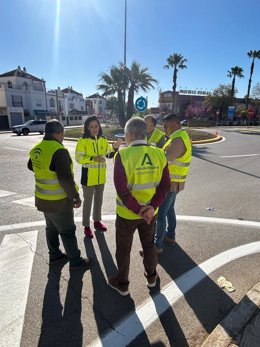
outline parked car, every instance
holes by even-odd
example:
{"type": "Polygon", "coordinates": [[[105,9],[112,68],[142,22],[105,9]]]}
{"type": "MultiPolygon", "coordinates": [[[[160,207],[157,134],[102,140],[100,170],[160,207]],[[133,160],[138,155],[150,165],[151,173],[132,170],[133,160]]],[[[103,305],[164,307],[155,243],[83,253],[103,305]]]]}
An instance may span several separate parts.
{"type": "Polygon", "coordinates": [[[47,122],[46,120],[30,120],[25,123],[21,125],[17,125],[12,127],[12,132],[17,134],[18,135],[22,135],[20,134],[27,135],[31,132],[38,132],[41,134],[43,134],[45,130],[45,126],[47,122]]]}
{"type": "Polygon", "coordinates": [[[183,126],[187,126],[188,125],[188,121],[187,120],[184,120],[180,121],[180,124],[183,126]]]}

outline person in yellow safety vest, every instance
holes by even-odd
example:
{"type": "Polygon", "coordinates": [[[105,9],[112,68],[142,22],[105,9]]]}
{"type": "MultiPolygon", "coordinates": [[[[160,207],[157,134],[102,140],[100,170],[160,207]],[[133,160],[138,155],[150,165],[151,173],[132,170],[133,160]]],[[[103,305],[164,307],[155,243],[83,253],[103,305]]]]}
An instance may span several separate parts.
{"type": "Polygon", "coordinates": [[[165,150],[168,162],[171,180],[171,188],[164,202],[159,209],[155,235],[155,242],[157,250],[157,254],[161,254],[163,250],[163,242],[170,245],[175,245],[176,216],[174,207],[176,196],[178,193],[184,189],[185,183],[189,170],[191,160],[192,150],[190,139],[188,134],[185,130],[181,128],[180,120],[178,116],[172,113],[167,115],[163,118],[163,122],[165,133],[168,139],[163,148],[165,150]],[[168,226],[166,231],[166,218],[168,226]]]}
{"type": "Polygon", "coordinates": [[[137,229],[143,248],[145,275],[147,279],[147,286],[151,288],[155,286],[158,275],[156,271],[157,259],[154,242],[154,228],[158,207],[164,200],[170,187],[170,180],[167,159],[164,152],[160,149],[147,144],[146,135],[146,124],[140,117],[133,117],[125,124],[125,139],[127,147],[121,147],[115,157],[114,172],[114,184],[117,192],[116,225],[116,257],[118,269],[117,276],[108,278],[108,285],[120,294],[124,296],[128,295],[129,279],[130,253],[135,230],[137,229]]]}
{"type": "Polygon", "coordinates": [[[156,126],[157,123],[156,118],[151,115],[146,115],[144,118],[145,124],[146,122],[147,132],[147,143],[150,145],[161,148],[164,146],[165,142],[165,134],[159,129],[156,126]]]}
{"type": "Polygon", "coordinates": [[[109,143],[106,137],[103,136],[101,127],[98,118],[95,116],[89,116],[84,123],[84,133],[79,139],[76,146],[75,157],[77,162],[82,165],[81,185],[82,183],[84,201],[83,202],[83,222],[85,237],[93,238],[94,234],[90,226],[90,218],[93,196],[94,198],[93,214],[94,226],[95,229],[101,231],[107,231],[106,225],[101,222],[101,211],[103,199],[103,193],[106,180],[106,158],[112,158],[119,147],[122,141],[119,139],[111,145],[109,143]]]}
{"type": "Polygon", "coordinates": [[[59,262],[65,262],[69,260],[70,264],[70,270],[82,269],[87,270],[91,264],[91,258],[83,259],[80,255],[75,234],[76,227],[74,221],[73,208],[79,208],[81,205],[81,200],[78,192],[78,188],[74,180],[73,169],[73,162],[68,151],[62,143],[64,138],[64,126],[57,120],[54,119],[47,122],[45,128],[45,135],[42,141],[33,147],[30,152],[30,158],[27,165],[30,170],[34,172],[35,176],[35,204],[38,210],[43,212],[46,222],[46,236],[49,253],[49,265],[59,262]],[[59,236],[61,237],[66,254],[62,253],[59,247],[59,236]]]}

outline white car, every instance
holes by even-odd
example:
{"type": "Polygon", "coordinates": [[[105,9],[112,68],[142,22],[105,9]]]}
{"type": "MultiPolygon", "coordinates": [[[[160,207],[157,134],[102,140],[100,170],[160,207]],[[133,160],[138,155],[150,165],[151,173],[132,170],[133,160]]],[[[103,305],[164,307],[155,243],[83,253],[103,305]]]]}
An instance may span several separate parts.
{"type": "Polygon", "coordinates": [[[30,120],[25,123],[21,125],[17,125],[12,127],[12,132],[17,134],[18,135],[22,135],[20,134],[27,135],[31,132],[38,132],[41,134],[43,134],[45,130],[45,126],[47,122],[46,120],[30,120]]]}

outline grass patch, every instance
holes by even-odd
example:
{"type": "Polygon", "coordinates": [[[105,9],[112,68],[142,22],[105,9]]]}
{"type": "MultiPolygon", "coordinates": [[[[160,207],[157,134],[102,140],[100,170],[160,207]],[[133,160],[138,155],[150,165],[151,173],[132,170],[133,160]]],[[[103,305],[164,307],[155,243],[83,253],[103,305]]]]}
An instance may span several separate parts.
{"type": "MultiPolygon", "coordinates": [[[[214,134],[203,131],[191,129],[192,128],[185,128],[187,131],[192,141],[196,141],[203,140],[212,139],[216,137],[214,134]]],[[[102,128],[104,136],[106,136],[110,141],[116,140],[115,134],[124,133],[124,129],[123,128],[115,127],[104,127],[102,128]]],[[[65,137],[73,138],[77,139],[82,136],[83,127],[76,127],[78,128],[73,128],[65,129],[65,137]]]]}

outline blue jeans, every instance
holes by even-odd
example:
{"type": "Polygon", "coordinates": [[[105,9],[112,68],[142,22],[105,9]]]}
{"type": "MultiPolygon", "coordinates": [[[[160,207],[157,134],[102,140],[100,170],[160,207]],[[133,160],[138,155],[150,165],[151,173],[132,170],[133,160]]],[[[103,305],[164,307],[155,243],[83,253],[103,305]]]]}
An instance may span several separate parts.
{"type": "Polygon", "coordinates": [[[157,222],[155,232],[155,237],[154,241],[156,245],[157,248],[163,248],[163,241],[165,234],[169,237],[173,239],[175,239],[176,217],[174,206],[176,198],[177,193],[175,192],[169,192],[165,200],[161,206],[159,207],[158,214],[157,222]],[[168,226],[166,231],[166,217],[168,226]]]}

